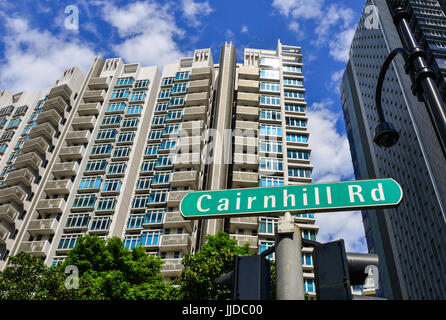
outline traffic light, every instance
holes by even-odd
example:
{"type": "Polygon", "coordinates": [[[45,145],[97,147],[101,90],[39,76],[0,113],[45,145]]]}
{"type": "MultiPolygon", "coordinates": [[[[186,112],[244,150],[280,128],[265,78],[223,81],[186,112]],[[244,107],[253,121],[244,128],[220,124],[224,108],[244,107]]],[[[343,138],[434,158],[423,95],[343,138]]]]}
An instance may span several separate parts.
{"type": "Polygon", "coordinates": [[[234,270],[226,274],[219,278],[214,280],[215,283],[228,284],[231,286],[232,298],[234,300],[270,300],[270,262],[264,256],[258,255],[252,255],[250,256],[236,256],[234,259],[234,270]]]}
{"type": "Polygon", "coordinates": [[[350,253],[345,253],[345,247],[343,239],[336,241],[314,246],[314,257],[316,290],[317,300],[347,300],[360,299],[352,293],[351,286],[356,285],[363,285],[368,275],[368,269],[372,266],[378,267],[378,256],[374,254],[350,253]]]}

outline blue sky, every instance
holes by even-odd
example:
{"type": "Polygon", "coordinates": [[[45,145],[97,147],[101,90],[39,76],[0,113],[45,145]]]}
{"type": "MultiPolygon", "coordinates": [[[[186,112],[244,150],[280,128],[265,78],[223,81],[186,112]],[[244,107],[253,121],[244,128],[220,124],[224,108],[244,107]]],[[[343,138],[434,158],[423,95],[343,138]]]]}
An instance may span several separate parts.
{"type": "MultiPolygon", "coordinates": [[[[220,49],[225,41],[231,41],[236,46],[240,63],[244,48],[276,49],[278,38],[284,44],[301,46],[303,55],[306,97],[309,107],[309,127],[314,169],[313,181],[330,181],[349,180],[354,178],[348,144],[346,137],[338,88],[347,59],[350,43],[365,2],[358,0],[205,0],[178,0],[122,1],[116,0],[50,1],[0,0],[0,27],[3,31],[0,35],[0,89],[7,89],[13,92],[41,90],[53,84],[65,68],[78,65],[85,73],[95,54],[107,58],[120,56],[128,63],[138,62],[144,65],[162,65],[190,55],[196,48],[211,48],[214,62],[218,62],[220,49]],[[74,9],[78,11],[78,29],[70,29],[74,9]]],[[[362,222],[359,212],[327,213],[318,215],[317,222],[320,227],[319,240],[324,241],[341,238],[346,240],[347,250],[366,252],[362,222]]]]}

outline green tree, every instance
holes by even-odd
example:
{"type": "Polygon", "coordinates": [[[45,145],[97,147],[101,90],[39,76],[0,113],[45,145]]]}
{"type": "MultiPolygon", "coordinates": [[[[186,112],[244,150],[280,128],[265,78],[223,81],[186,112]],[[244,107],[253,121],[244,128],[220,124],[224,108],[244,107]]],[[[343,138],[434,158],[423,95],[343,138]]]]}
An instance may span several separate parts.
{"type": "Polygon", "coordinates": [[[160,258],[147,254],[145,249],[141,246],[128,250],[124,245],[121,239],[117,237],[112,237],[106,241],[96,236],[87,235],[80,238],[74,248],[68,252],[67,257],[61,267],[63,270],[66,266],[73,265],[79,269],[79,289],[73,291],[76,299],[92,299],[96,300],[113,299],[133,300],[138,299],[161,300],[169,298],[172,290],[171,286],[164,282],[164,278],[160,270],[163,263],[160,258]]]}
{"type": "Polygon", "coordinates": [[[0,299],[17,300],[42,300],[65,299],[70,298],[71,294],[64,286],[64,280],[66,276],[59,268],[50,268],[45,265],[42,260],[22,252],[9,258],[8,266],[0,273],[0,299]]]}
{"type": "Polygon", "coordinates": [[[179,278],[176,282],[178,286],[177,296],[179,299],[192,300],[227,300],[231,299],[230,289],[226,285],[216,284],[212,281],[233,270],[233,262],[235,256],[245,256],[253,254],[247,242],[244,246],[237,245],[237,241],[230,238],[228,234],[221,231],[215,235],[208,235],[206,238],[207,242],[194,255],[190,254],[185,256],[182,261],[184,268],[179,278]]]}

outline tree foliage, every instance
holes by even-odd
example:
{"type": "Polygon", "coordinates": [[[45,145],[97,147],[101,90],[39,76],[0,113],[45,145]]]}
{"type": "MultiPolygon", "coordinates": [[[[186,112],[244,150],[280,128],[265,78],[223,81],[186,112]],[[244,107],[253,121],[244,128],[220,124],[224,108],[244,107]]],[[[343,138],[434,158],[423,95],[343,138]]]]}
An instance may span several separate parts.
{"type": "Polygon", "coordinates": [[[247,242],[244,246],[237,245],[237,241],[230,238],[228,234],[221,231],[215,235],[207,235],[205,244],[201,246],[200,251],[185,256],[182,261],[184,268],[177,282],[175,282],[179,285],[178,292],[179,299],[193,300],[227,300],[231,299],[231,294],[230,289],[226,285],[216,284],[212,281],[233,270],[233,262],[235,256],[245,256],[253,254],[247,242]]]}

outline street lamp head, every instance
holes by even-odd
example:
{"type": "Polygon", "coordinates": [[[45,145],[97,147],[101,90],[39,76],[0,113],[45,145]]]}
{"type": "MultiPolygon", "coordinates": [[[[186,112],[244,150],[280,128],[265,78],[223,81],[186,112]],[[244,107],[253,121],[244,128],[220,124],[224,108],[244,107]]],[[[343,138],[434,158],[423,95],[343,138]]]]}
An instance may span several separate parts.
{"type": "Polygon", "coordinates": [[[395,128],[392,123],[386,122],[381,122],[375,129],[374,142],[379,146],[388,148],[394,146],[398,141],[400,136],[398,132],[395,128]]]}

